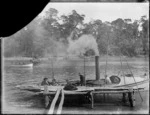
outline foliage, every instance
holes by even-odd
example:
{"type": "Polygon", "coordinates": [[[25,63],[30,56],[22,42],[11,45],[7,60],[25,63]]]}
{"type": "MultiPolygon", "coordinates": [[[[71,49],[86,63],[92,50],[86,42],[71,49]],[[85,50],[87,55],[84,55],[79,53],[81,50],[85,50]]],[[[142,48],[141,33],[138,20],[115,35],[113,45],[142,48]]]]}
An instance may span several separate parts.
{"type": "MultiPolygon", "coordinates": [[[[95,20],[85,23],[84,22],[85,15],[81,14],[74,10],[70,14],[58,16],[58,12],[55,8],[50,8],[46,13],[46,18],[42,19],[38,17],[34,19],[31,23],[21,30],[12,36],[5,39],[4,46],[4,55],[8,57],[16,56],[35,57],[33,56],[42,57],[49,55],[57,55],[63,52],[67,53],[66,52],[69,43],[69,39],[73,41],[78,40],[82,35],[86,34],[90,34],[94,36],[98,45],[98,49],[101,56],[106,54],[111,55],[120,55],[121,52],[124,55],[131,56],[129,57],[140,55],[143,51],[145,55],[149,53],[149,26],[148,28],[149,20],[146,16],[142,16],[140,20],[134,20],[133,23],[131,19],[123,19],[119,18],[111,22],[103,22],[99,19],[95,20]],[[143,30],[138,30],[140,26],[143,30]]],[[[90,48],[85,54],[86,56],[95,55],[95,52],[90,48]]]]}

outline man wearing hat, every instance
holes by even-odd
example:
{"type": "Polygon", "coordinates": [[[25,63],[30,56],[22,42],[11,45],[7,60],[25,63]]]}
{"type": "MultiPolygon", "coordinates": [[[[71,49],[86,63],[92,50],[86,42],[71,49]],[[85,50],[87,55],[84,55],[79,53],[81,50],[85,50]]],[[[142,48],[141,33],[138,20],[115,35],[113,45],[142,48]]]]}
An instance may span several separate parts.
{"type": "Polygon", "coordinates": [[[49,82],[47,77],[45,77],[42,82],[41,85],[50,85],[52,83],[49,82]]]}

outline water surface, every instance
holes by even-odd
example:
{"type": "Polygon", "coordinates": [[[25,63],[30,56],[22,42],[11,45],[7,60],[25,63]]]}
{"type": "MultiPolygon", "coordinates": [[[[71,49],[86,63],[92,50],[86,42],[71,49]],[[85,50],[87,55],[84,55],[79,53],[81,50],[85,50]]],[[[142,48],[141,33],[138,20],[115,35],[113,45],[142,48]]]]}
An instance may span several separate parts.
{"type": "MultiPolygon", "coordinates": [[[[2,107],[3,113],[44,113],[45,109],[44,108],[44,103],[42,97],[38,96],[31,92],[22,90],[16,87],[17,85],[30,84],[36,84],[41,82],[44,77],[52,78],[52,66],[50,62],[42,63],[32,68],[28,67],[18,66],[13,63],[13,61],[14,60],[10,61],[6,60],[4,64],[3,75],[3,103],[2,107]]],[[[61,60],[54,62],[53,69],[53,71],[56,79],[60,81],[66,80],[67,79],[71,79],[71,80],[75,79],[79,79],[78,73],[80,72],[84,74],[84,65],[83,60],[61,60]]],[[[106,62],[102,61],[104,62],[100,62],[100,77],[104,79],[104,75],[106,72],[108,76],[121,74],[121,66],[125,73],[130,73],[129,69],[126,63],[123,63],[122,67],[120,61],[108,61],[107,70],[108,71],[105,71],[106,67],[106,62]]],[[[133,72],[135,76],[140,76],[144,74],[145,73],[149,74],[148,62],[144,60],[140,61],[129,61],[130,68],[132,72],[133,72]]],[[[95,79],[95,62],[91,60],[87,60],[85,66],[86,64],[85,69],[86,78],[89,79],[95,79]]],[[[87,111],[88,107],[84,106],[86,107],[79,107],[79,109],[87,111]]],[[[64,107],[64,110],[69,111],[69,110],[64,107]]],[[[75,106],[72,110],[76,110],[75,106]]],[[[104,110],[105,112],[105,108],[104,106],[104,110]]],[[[122,108],[125,109],[127,108],[122,108]]]]}

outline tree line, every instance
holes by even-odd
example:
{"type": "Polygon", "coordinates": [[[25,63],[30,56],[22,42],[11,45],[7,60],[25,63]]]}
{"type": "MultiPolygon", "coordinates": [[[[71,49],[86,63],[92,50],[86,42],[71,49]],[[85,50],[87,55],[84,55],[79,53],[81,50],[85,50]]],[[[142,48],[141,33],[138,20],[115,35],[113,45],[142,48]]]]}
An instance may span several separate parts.
{"type": "MultiPolygon", "coordinates": [[[[68,15],[64,15],[58,16],[58,12],[55,8],[50,8],[46,13],[45,18],[37,17],[29,24],[27,26],[8,38],[5,38],[4,43],[4,56],[7,57],[19,56],[28,57],[44,57],[50,55],[58,55],[66,51],[68,44],[68,37],[71,37],[72,40],[77,40],[81,36],[85,34],[90,34],[94,36],[98,45],[99,55],[118,55],[122,54],[131,57],[141,55],[149,55],[149,26],[148,28],[149,23],[149,19],[145,16],[141,16],[141,20],[137,20],[125,19],[119,18],[111,22],[106,22],[108,21],[103,22],[99,19],[93,20],[87,23],[83,22],[86,16],[83,14],[79,14],[77,11],[73,10],[68,15]]],[[[94,55],[92,49],[90,49],[85,53],[88,55],[94,55]]]]}

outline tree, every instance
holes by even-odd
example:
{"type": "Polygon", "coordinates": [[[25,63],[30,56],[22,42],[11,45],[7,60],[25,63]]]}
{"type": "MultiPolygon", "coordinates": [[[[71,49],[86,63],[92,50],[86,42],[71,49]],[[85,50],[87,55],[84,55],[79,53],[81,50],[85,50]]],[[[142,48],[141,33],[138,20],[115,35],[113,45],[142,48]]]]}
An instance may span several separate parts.
{"type": "Polygon", "coordinates": [[[74,35],[77,35],[75,36],[71,39],[75,39],[78,38],[78,34],[80,26],[82,26],[83,22],[85,16],[83,15],[78,14],[75,10],[72,10],[72,13],[67,16],[63,15],[61,17],[62,24],[60,26],[61,35],[65,38],[66,38],[70,35],[72,31],[74,31],[74,35]]]}
{"type": "Polygon", "coordinates": [[[13,34],[12,36],[5,38],[3,43],[4,43],[3,47],[4,45],[4,56],[6,57],[10,57],[17,56],[19,51],[19,45],[17,40],[13,34]]]}
{"type": "Polygon", "coordinates": [[[132,24],[131,19],[126,19],[124,20],[119,18],[119,19],[116,20],[111,23],[112,24],[116,39],[114,40],[115,44],[120,50],[123,55],[127,55],[133,57],[131,56],[136,56],[137,54],[136,49],[138,45],[137,46],[138,34],[139,34],[138,27],[139,26],[137,22],[138,21],[134,21],[132,24]]]}
{"type": "Polygon", "coordinates": [[[140,20],[141,25],[142,29],[140,36],[141,36],[142,43],[144,54],[148,54],[149,52],[149,36],[148,38],[149,34],[149,28],[148,24],[149,26],[149,21],[146,16],[142,16],[140,20]]]}

